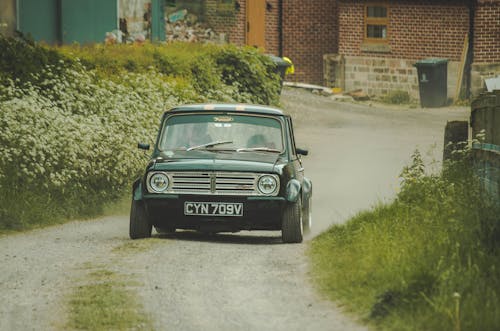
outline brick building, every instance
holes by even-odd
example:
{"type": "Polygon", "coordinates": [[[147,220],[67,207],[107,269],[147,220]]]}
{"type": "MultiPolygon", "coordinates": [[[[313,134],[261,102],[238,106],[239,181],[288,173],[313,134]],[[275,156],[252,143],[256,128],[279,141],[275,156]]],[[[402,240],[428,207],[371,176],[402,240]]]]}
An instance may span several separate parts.
{"type": "Polygon", "coordinates": [[[292,58],[297,72],[287,79],[296,81],[342,87],[347,90],[362,89],[370,94],[379,95],[395,89],[408,91],[414,98],[418,98],[418,83],[415,62],[427,58],[443,58],[448,60],[447,69],[448,96],[453,97],[460,92],[476,94],[484,89],[484,79],[500,74],[500,0],[316,0],[312,1],[290,0],[207,0],[207,8],[214,7],[222,1],[235,6],[235,17],[231,21],[217,15],[216,11],[209,11],[208,20],[212,22],[215,30],[224,32],[230,42],[241,45],[255,45],[251,36],[255,24],[262,27],[256,31],[264,36],[255,43],[267,52],[292,58]],[[462,71],[462,92],[456,88],[462,71]],[[253,7],[260,7],[261,11],[255,11],[253,7]],[[468,49],[467,56],[462,55],[468,49]]]}
{"type": "Polygon", "coordinates": [[[337,1],[327,0],[304,1],[300,0],[228,0],[234,4],[235,19],[231,17],[224,17],[217,14],[216,6],[222,0],[206,0],[207,8],[207,21],[213,26],[216,31],[224,33],[228,37],[228,41],[240,45],[254,45],[263,48],[266,53],[290,57],[296,66],[296,73],[292,78],[293,80],[319,84],[323,84],[323,54],[334,53],[338,51],[337,34],[337,1]],[[261,34],[261,38],[252,36],[253,33],[261,34]]]}
{"type": "Polygon", "coordinates": [[[418,98],[418,83],[414,62],[429,57],[448,59],[448,96],[454,97],[460,72],[464,66],[463,85],[466,91],[475,94],[484,89],[484,79],[500,74],[500,0],[235,0],[139,0],[132,2],[128,0],[88,0],[75,2],[68,0],[0,0],[0,33],[9,34],[16,29],[33,34],[36,40],[52,40],[56,43],[102,41],[105,32],[120,28],[123,20],[129,22],[129,31],[134,23],[140,31],[144,26],[144,8],[151,7],[151,40],[174,40],[224,42],[261,47],[267,53],[289,57],[294,61],[296,71],[288,80],[341,87],[347,90],[362,89],[370,94],[380,95],[396,89],[408,91],[414,98],[418,98]],[[464,45],[468,47],[469,52],[463,67],[464,45]],[[102,28],[90,36],[95,27],[102,28]]]}
{"type": "Polygon", "coordinates": [[[448,97],[456,96],[459,73],[463,66],[463,49],[470,49],[465,62],[464,86],[468,86],[474,95],[483,89],[485,78],[500,74],[500,0],[438,0],[428,1],[406,0],[379,2],[347,0],[338,0],[338,34],[339,42],[338,53],[332,56],[332,61],[325,60],[325,65],[337,66],[338,70],[344,70],[343,81],[337,79],[336,83],[348,90],[360,88],[371,94],[383,94],[395,89],[408,91],[413,97],[418,97],[418,83],[416,71],[413,65],[416,61],[426,58],[448,58],[448,97]]]}

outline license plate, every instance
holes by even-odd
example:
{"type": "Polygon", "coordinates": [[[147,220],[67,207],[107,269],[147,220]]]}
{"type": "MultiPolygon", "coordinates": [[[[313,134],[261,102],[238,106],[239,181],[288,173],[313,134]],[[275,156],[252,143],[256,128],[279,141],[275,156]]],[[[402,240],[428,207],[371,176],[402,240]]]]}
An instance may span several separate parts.
{"type": "Polygon", "coordinates": [[[189,216],[243,216],[243,203],[236,203],[214,202],[184,202],[184,215],[189,216]]]}

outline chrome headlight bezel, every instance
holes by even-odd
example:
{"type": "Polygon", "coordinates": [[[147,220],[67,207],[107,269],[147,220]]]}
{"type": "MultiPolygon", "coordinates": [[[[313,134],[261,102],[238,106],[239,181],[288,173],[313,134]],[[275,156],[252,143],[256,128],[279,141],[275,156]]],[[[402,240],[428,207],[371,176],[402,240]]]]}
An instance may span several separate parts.
{"type": "Polygon", "coordinates": [[[148,173],[146,181],[147,189],[149,193],[166,193],[170,187],[171,180],[169,176],[166,172],[156,171],[148,173]],[[153,182],[156,178],[161,179],[163,179],[164,185],[160,188],[157,183],[153,182]]]}
{"type": "Polygon", "coordinates": [[[257,188],[259,192],[263,195],[268,196],[273,196],[278,194],[280,185],[279,178],[277,175],[267,174],[263,174],[258,178],[257,183],[257,188]]]}

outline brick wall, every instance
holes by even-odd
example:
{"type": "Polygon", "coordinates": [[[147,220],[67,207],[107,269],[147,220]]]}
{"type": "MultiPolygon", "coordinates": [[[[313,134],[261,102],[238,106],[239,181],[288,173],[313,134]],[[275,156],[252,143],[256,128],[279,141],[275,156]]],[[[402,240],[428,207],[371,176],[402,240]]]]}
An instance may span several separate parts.
{"type": "MultiPolygon", "coordinates": [[[[207,0],[206,5],[206,17],[207,21],[217,33],[225,33],[228,37],[228,41],[237,45],[246,45],[246,1],[252,1],[250,0],[239,0],[238,2],[240,6],[238,11],[235,11],[235,16],[222,16],[217,13],[216,8],[217,0],[207,0]]],[[[266,9],[265,30],[265,39],[266,43],[265,48],[265,52],[268,53],[278,55],[279,51],[279,31],[278,27],[279,23],[279,0],[268,0],[267,3],[271,8],[266,9]]]]}
{"type": "Polygon", "coordinates": [[[266,53],[274,54],[275,55],[279,55],[279,2],[278,0],[268,0],[267,4],[269,8],[266,9],[266,31],[266,53]]]}
{"type": "MultiPolygon", "coordinates": [[[[298,81],[319,84],[323,84],[323,54],[337,52],[337,23],[336,0],[316,0],[312,1],[294,0],[283,0],[282,27],[283,34],[282,55],[291,58],[295,66],[296,73],[287,79],[298,81]]],[[[243,46],[246,42],[245,36],[246,14],[246,2],[252,0],[239,0],[240,9],[234,18],[221,17],[216,14],[216,0],[207,0],[207,21],[217,33],[226,33],[229,42],[243,46]]],[[[268,0],[266,12],[266,44],[265,51],[272,54],[279,55],[280,48],[279,31],[279,0],[268,0]]]]}
{"type": "Polygon", "coordinates": [[[286,79],[291,80],[319,84],[323,84],[323,55],[329,53],[333,53],[337,52],[337,21],[336,0],[315,0],[311,1],[297,0],[283,0],[283,55],[291,58],[295,66],[295,74],[286,79]]]}
{"type": "Polygon", "coordinates": [[[381,52],[361,50],[364,36],[364,6],[366,2],[350,0],[340,0],[338,9],[339,15],[339,53],[351,56],[370,56],[390,58],[415,59],[430,57],[446,58],[450,60],[460,60],[465,35],[469,30],[469,13],[466,1],[417,1],[413,0],[389,2],[388,49],[381,52]]]}
{"type": "Polygon", "coordinates": [[[245,9],[246,7],[246,0],[239,0],[240,8],[238,11],[234,10],[234,15],[220,15],[217,11],[217,0],[206,0],[205,17],[208,24],[218,33],[225,33],[228,41],[237,45],[245,45],[245,37],[246,15],[245,9]]]}
{"type": "Polygon", "coordinates": [[[474,63],[491,63],[500,62],[500,0],[478,0],[475,14],[474,49],[474,63]]]}
{"type": "Polygon", "coordinates": [[[364,41],[364,12],[365,4],[374,2],[349,0],[339,0],[339,54],[345,55],[345,80],[344,85],[346,90],[361,89],[371,95],[382,95],[392,90],[403,90],[408,92],[413,98],[418,99],[418,81],[414,64],[417,60],[431,57],[449,59],[447,83],[449,97],[454,97],[458,74],[459,64],[463,48],[465,35],[469,32],[469,11],[467,1],[439,0],[433,1],[427,0],[421,1],[413,0],[389,1],[388,43],[382,47],[375,47],[364,41]]]}

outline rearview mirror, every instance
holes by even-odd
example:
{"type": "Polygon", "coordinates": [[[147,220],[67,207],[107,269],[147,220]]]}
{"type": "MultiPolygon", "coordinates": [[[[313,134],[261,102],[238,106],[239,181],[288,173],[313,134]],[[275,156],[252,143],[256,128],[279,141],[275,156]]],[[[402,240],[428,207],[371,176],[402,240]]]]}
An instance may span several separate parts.
{"type": "Polygon", "coordinates": [[[298,155],[302,155],[307,156],[308,154],[308,150],[297,148],[296,147],[296,152],[298,155]]]}
{"type": "Polygon", "coordinates": [[[150,144],[142,143],[138,143],[138,147],[139,149],[148,150],[150,149],[150,144]]]}

